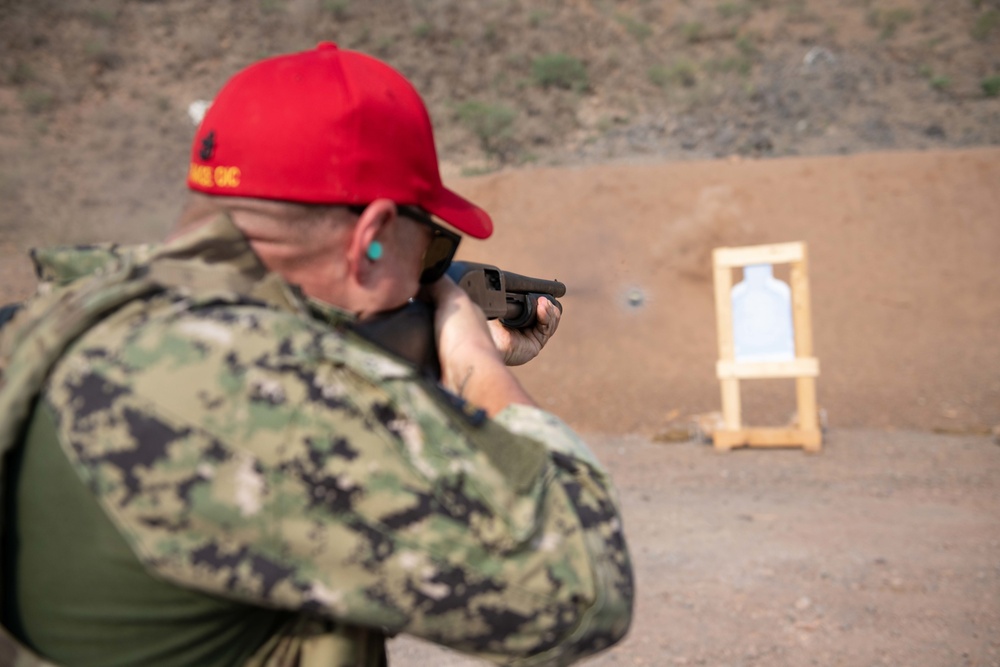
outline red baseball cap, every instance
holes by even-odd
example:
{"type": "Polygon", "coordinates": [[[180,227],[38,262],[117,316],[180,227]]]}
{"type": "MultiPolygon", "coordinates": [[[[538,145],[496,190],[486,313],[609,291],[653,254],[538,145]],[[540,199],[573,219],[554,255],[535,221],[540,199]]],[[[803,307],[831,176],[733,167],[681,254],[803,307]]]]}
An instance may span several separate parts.
{"type": "Polygon", "coordinates": [[[441,180],[430,120],[419,94],[399,72],[375,58],[325,42],[309,51],[269,58],[242,70],[226,83],[204,116],[193,142],[188,180],[190,189],[211,194],[322,204],[364,205],[380,197],[419,207],[473,238],[488,238],[494,225],[487,212],[445,187],[441,180]]]}

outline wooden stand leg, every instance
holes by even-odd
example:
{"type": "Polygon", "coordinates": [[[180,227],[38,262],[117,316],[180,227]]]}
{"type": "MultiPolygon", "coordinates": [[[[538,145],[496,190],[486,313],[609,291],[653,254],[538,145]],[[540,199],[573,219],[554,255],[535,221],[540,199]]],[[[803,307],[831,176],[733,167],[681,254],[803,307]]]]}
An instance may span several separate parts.
{"type": "Polygon", "coordinates": [[[821,434],[818,415],[814,377],[801,377],[796,379],[796,388],[799,429],[805,433],[806,440],[803,445],[806,451],[817,452],[821,449],[821,434]]]}
{"type": "MultiPolygon", "coordinates": [[[[722,407],[724,427],[727,432],[738,432],[741,428],[741,402],[739,380],[735,378],[725,378],[721,380],[722,407]]],[[[720,437],[714,439],[716,449],[728,450],[734,447],[732,443],[720,437]]]]}

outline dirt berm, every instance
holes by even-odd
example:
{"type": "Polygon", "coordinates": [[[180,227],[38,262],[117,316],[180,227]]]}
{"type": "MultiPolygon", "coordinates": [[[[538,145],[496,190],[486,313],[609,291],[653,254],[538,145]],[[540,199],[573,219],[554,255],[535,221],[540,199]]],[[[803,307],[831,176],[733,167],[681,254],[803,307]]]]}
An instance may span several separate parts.
{"type": "MultiPolygon", "coordinates": [[[[710,252],[714,247],[795,241],[808,243],[815,348],[821,368],[817,394],[831,427],[889,427],[981,435],[1000,422],[1000,299],[997,295],[1000,241],[1000,149],[953,152],[872,154],[847,157],[622,165],[515,171],[460,181],[458,188],[496,213],[497,233],[486,243],[467,243],[465,254],[522,273],[560,279],[568,285],[564,322],[552,347],[522,371],[525,380],[544,403],[582,429],[593,432],[656,434],[673,421],[720,408],[714,371],[717,349],[710,252]]],[[[744,382],[744,400],[750,421],[784,424],[795,408],[791,381],[744,382]]]]}

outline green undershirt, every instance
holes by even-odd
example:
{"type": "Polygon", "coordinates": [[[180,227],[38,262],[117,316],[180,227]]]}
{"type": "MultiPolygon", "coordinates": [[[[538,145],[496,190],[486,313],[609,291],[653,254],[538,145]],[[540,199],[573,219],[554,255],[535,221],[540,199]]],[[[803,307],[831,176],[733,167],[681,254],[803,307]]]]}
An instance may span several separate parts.
{"type": "Polygon", "coordinates": [[[12,513],[13,557],[4,573],[5,623],[30,647],[54,662],[68,665],[114,667],[120,665],[170,666],[195,665],[207,667],[242,664],[290,617],[285,613],[253,607],[177,587],[150,576],[77,475],[59,445],[51,408],[42,402],[35,411],[28,430],[19,473],[13,489],[15,509],[12,513]]]}

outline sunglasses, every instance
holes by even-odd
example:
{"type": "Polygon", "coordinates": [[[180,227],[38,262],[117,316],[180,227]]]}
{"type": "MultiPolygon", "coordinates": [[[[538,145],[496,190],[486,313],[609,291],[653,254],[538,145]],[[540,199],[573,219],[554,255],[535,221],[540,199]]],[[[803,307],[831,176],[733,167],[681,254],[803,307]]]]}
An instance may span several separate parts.
{"type": "MultiPolygon", "coordinates": [[[[439,225],[432,220],[431,216],[419,208],[413,206],[397,205],[399,215],[429,227],[432,232],[432,237],[422,260],[422,268],[419,280],[420,284],[429,284],[435,282],[445,274],[451,264],[461,240],[461,236],[439,225]]],[[[364,206],[351,206],[352,210],[359,214],[364,211],[364,206]]]]}
{"type": "Polygon", "coordinates": [[[410,206],[396,206],[400,215],[427,226],[431,229],[432,233],[431,239],[422,261],[421,284],[430,284],[441,278],[446,272],[451,264],[461,240],[461,236],[435,223],[430,216],[421,209],[410,206]]]}

